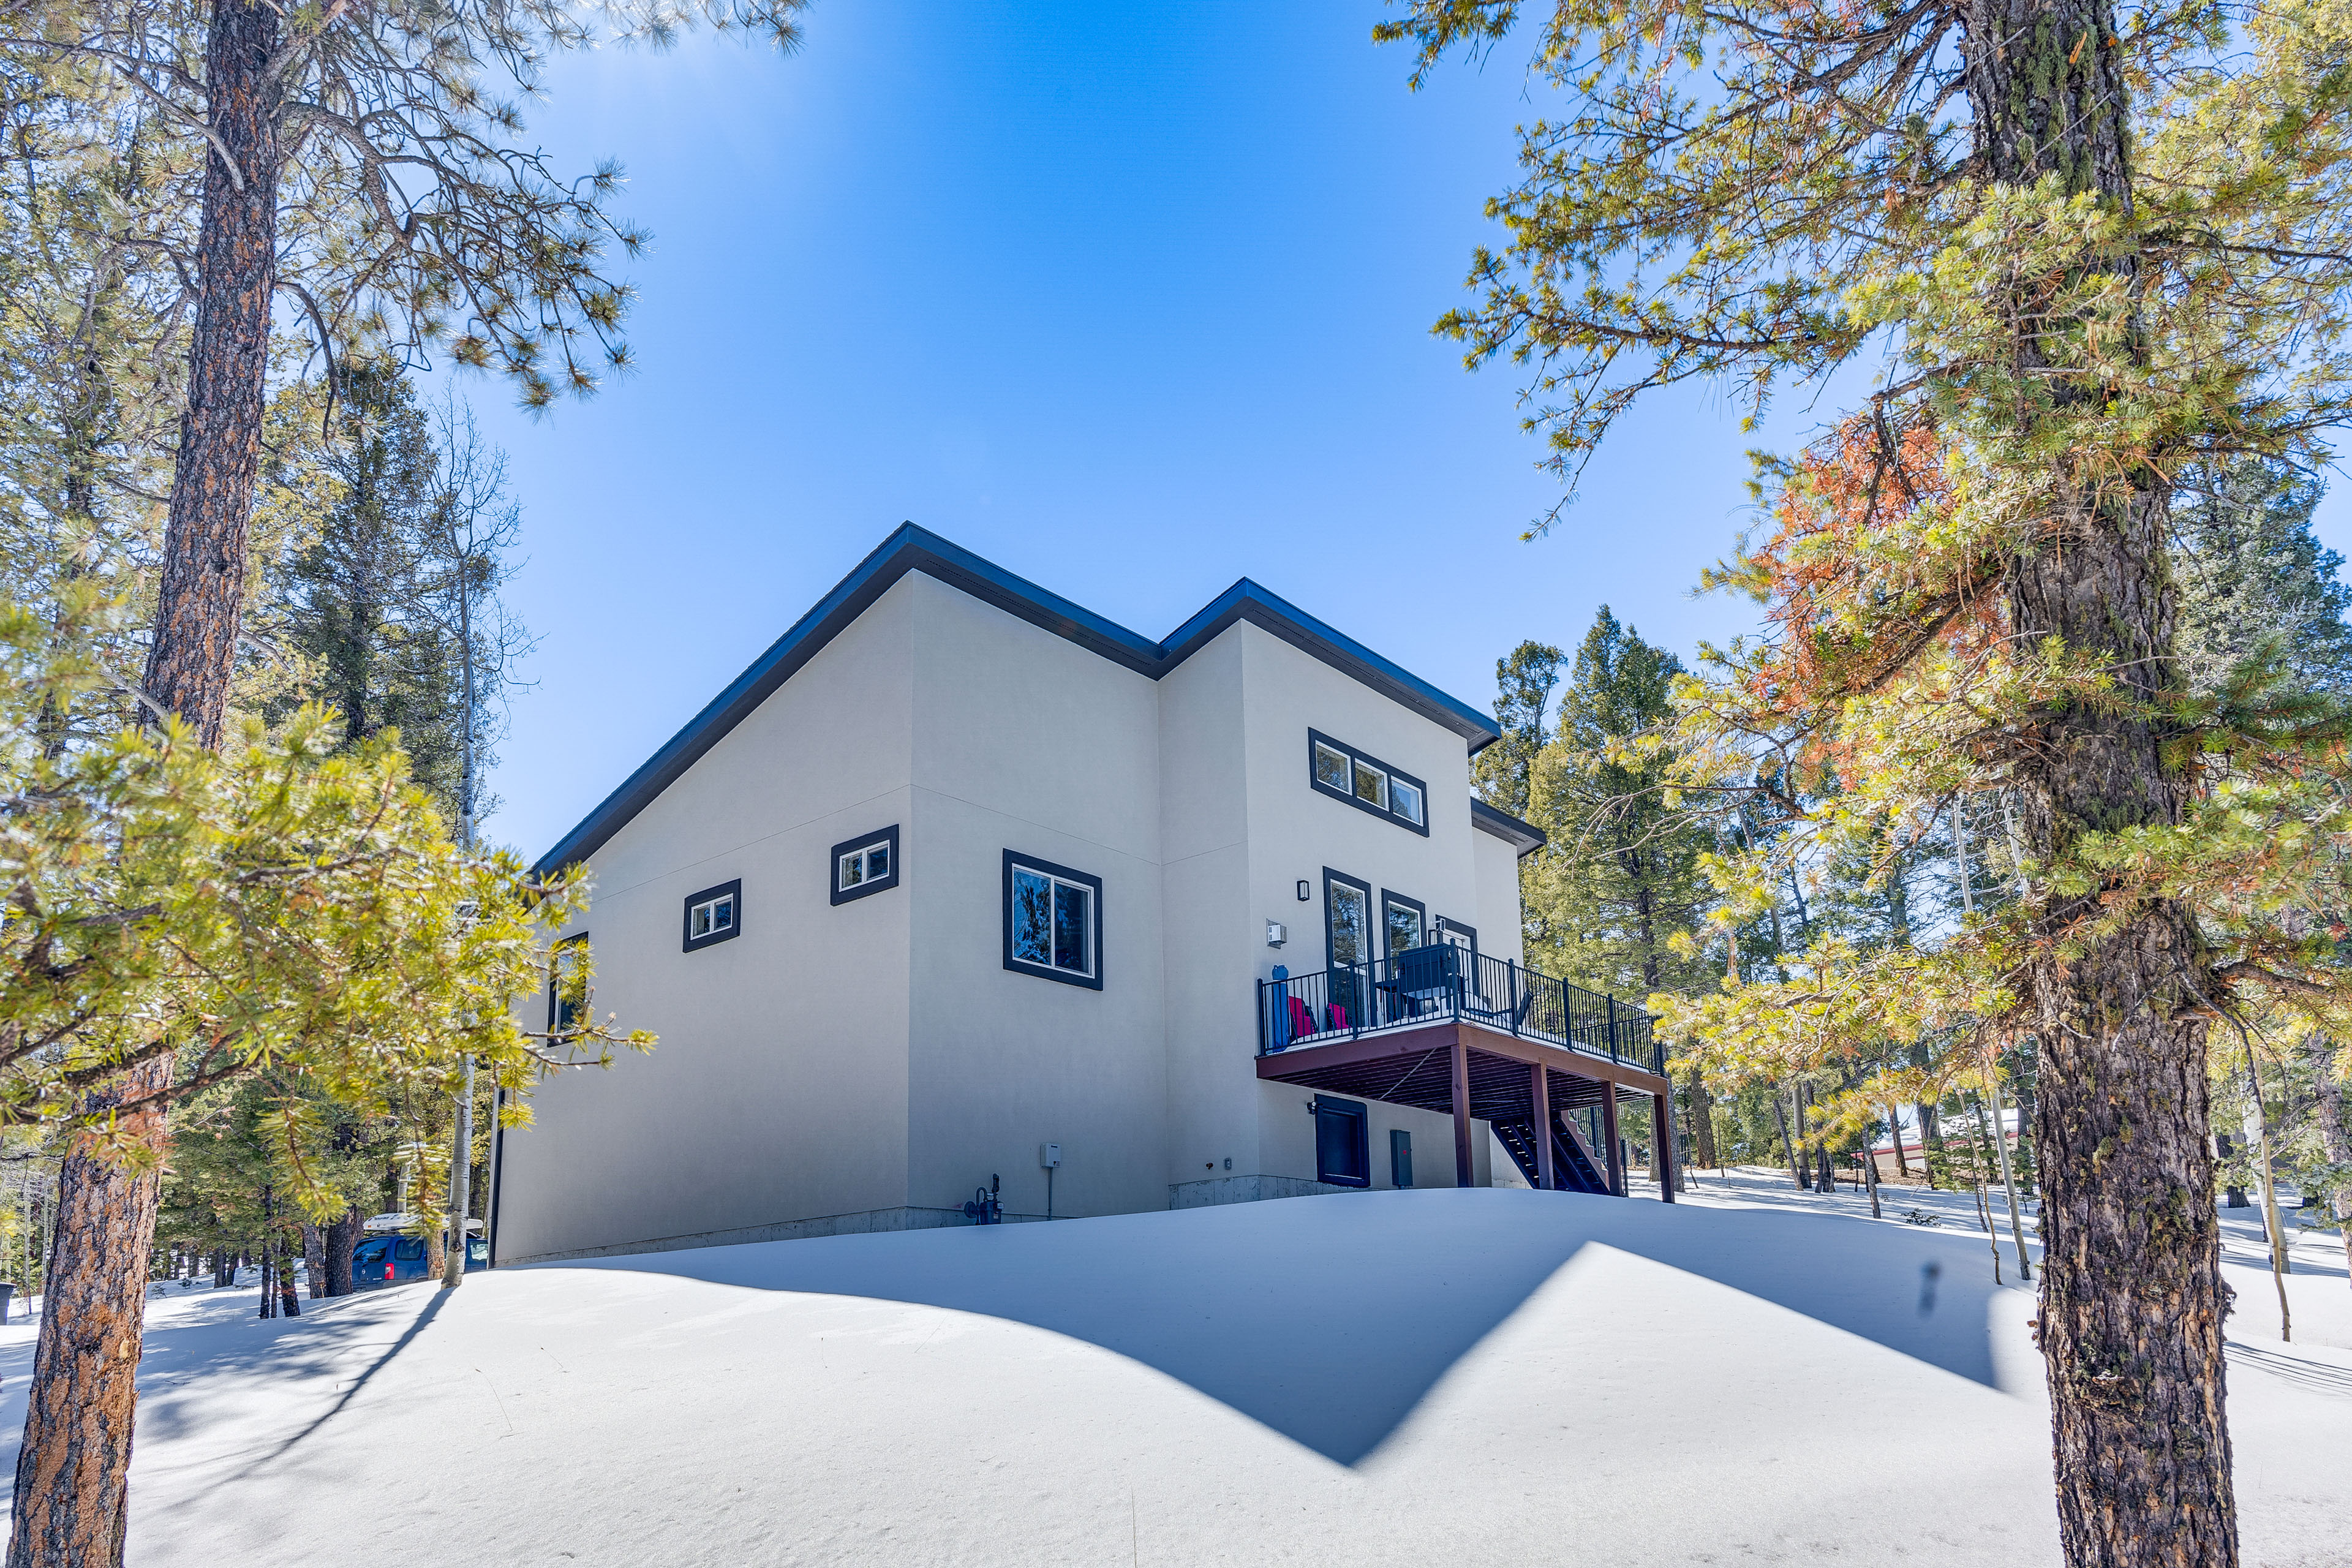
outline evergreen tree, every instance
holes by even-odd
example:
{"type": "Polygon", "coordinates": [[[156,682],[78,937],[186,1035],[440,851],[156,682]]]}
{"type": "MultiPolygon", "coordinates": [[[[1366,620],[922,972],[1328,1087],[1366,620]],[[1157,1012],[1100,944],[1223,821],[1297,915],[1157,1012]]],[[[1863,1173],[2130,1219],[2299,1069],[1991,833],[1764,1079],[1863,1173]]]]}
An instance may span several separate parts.
{"type": "Polygon", "coordinates": [[[1673,654],[1646,642],[1603,606],[1579,648],[1560,700],[1557,733],[1536,758],[1530,776],[1529,817],[1552,841],[1541,858],[1530,858],[1527,894],[1531,963],[1593,990],[1633,997],[1703,984],[1701,964],[1676,952],[1673,939],[1695,927],[1707,900],[1699,860],[1713,845],[1710,832],[1665,798],[1671,753],[1639,753],[1633,746],[1672,721],[1672,682],[1683,670],[1673,654]]]}
{"type": "Polygon", "coordinates": [[[1527,640],[1496,664],[1498,695],[1495,711],[1501,737],[1478,753],[1472,763],[1473,787],[1486,804],[1525,819],[1530,808],[1530,778],[1535,760],[1548,742],[1548,711],[1564,657],[1559,647],[1527,640]]]}
{"type": "Polygon", "coordinates": [[[348,744],[389,729],[397,731],[416,783],[430,790],[455,821],[461,768],[462,652],[446,637],[425,602],[438,552],[433,535],[439,464],[428,421],[404,374],[381,361],[346,367],[334,434],[319,458],[332,497],[315,532],[284,561],[276,592],[282,597],[285,641],[307,661],[312,679],[278,698],[269,717],[280,719],[305,700],[323,700],[339,712],[348,744]]]}
{"type": "Polygon", "coordinates": [[[2305,689],[2343,690],[2352,687],[2352,590],[2338,577],[2343,557],[2320,544],[2312,531],[2312,517],[2325,489],[2316,479],[2282,462],[2246,458],[2225,464],[2198,466],[2183,474],[2174,517],[2180,607],[2178,646],[2182,676],[2199,693],[2219,693],[2233,670],[2267,641],[2275,644],[2291,680],[2305,689]]]}

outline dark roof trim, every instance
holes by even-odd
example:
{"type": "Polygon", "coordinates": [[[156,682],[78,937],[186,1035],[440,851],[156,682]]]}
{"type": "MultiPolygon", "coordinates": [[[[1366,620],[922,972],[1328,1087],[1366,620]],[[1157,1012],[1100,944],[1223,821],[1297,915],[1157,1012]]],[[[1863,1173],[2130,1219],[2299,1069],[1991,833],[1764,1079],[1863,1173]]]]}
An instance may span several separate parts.
{"type": "Polygon", "coordinates": [[[1541,829],[1475,798],[1470,805],[1474,827],[1513,844],[1519,858],[1543,847],[1548,842],[1548,837],[1541,829]]]}
{"type": "Polygon", "coordinates": [[[1244,578],[1178,628],[1165,644],[1152,642],[909,522],[898,529],[538,862],[543,872],[583,859],[600,847],[909,571],[921,573],[1156,680],[1238,620],[1248,620],[1464,738],[1473,754],[1499,737],[1490,716],[1445,694],[1244,578]]]}

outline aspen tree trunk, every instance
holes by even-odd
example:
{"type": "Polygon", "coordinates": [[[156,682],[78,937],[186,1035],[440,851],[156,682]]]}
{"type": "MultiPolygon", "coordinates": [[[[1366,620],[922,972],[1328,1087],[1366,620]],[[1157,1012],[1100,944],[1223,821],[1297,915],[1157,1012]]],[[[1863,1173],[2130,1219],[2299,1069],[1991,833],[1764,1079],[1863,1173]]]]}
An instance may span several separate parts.
{"type": "MultiPolygon", "coordinates": [[[[142,681],[149,698],[185,721],[204,745],[217,745],[222,733],[245,595],[247,541],[258,454],[275,272],[277,207],[282,156],[278,123],[280,88],[270,68],[282,11],[265,0],[214,0],[205,58],[207,121],[220,145],[207,155],[197,259],[198,299],[164,547],[155,630],[142,681]]],[[[145,1261],[152,1241],[160,1173],[129,1173],[77,1153],[62,1171],[49,1299],[42,1319],[16,1482],[7,1568],[119,1568],[122,1555],[135,1370],[142,1343],[145,1261]]],[[[168,1088],[173,1065],[167,1056],[144,1065],[124,1081],[131,1094],[168,1088]]],[[[133,1113],[159,1152],[166,1132],[160,1103],[133,1113]]]]}
{"type": "MultiPolygon", "coordinates": [[[[2336,1048],[2331,1039],[2315,1034],[2305,1042],[2316,1089],[2315,1115],[2321,1136],[2323,1152],[2329,1163],[2339,1166],[2352,1165],[2352,1131],[2347,1131],[2344,1084],[2336,1075],[2336,1048]]],[[[2352,1284],[2352,1182],[2338,1181],[2329,1194],[2331,1214],[2336,1221],[2347,1255],[2347,1282],[2352,1284]]]]}
{"type": "MultiPolygon", "coordinates": [[[[2048,1365],[2062,1551],[2072,1568],[2234,1568],[2238,1556],[2222,1357],[2223,1289],[2212,1197],[2202,994],[2212,995],[2208,962],[2189,910],[2161,898],[2112,906],[2103,887],[2063,892],[2043,885],[2027,903],[2036,947],[2028,979],[2041,1054],[2037,1117],[2045,1250],[2038,1337],[2048,1365]]],[[[2115,679],[2121,698],[2153,703],[2172,688],[2175,601],[2165,557],[2169,485],[2154,468],[2078,468],[2059,457],[2046,537],[2009,560],[2004,585],[2012,635],[2023,649],[2055,642],[2115,679]]],[[[1964,67],[1981,166],[1995,183],[2025,188],[2054,174],[2063,187],[2129,211],[2128,99],[2109,0],[1969,0],[1964,67]]],[[[2181,779],[2161,756],[2168,728],[2161,720],[2100,705],[2050,703],[2022,732],[2014,772],[2024,849],[2036,862],[2063,862],[2084,833],[2177,824],[2184,806],[2181,779]]],[[[2045,374],[2076,352],[2064,337],[2074,324],[2037,314],[2035,278],[2016,284],[2018,331],[2015,370],[2046,386],[2061,408],[2098,407],[2109,394],[2087,374],[2045,374]]],[[[2084,266],[2126,268],[2130,262],[2087,258],[2084,266]]]]}

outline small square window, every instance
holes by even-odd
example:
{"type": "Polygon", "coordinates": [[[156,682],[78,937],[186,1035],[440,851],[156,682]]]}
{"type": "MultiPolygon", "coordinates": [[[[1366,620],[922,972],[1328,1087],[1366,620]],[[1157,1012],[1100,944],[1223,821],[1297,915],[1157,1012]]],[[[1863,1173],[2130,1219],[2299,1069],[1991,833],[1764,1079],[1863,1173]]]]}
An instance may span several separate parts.
{"type": "Polygon", "coordinates": [[[1101,937],[1101,879],[1007,850],[1004,858],[1004,968],[1097,990],[1102,986],[1099,947],[1101,937]]]}
{"type": "Polygon", "coordinates": [[[685,900],[683,951],[692,952],[740,935],[741,888],[740,879],[689,894],[685,900]]]}
{"type": "Polygon", "coordinates": [[[1354,767],[1354,792],[1357,797],[1381,810],[1388,809],[1388,776],[1385,772],[1359,760],[1354,767]]]}
{"type": "Polygon", "coordinates": [[[1391,806],[1395,815],[1416,826],[1423,826],[1423,808],[1422,793],[1419,788],[1398,778],[1391,777],[1391,806]]]}
{"type": "Polygon", "coordinates": [[[835,845],[831,853],[832,878],[831,901],[836,905],[898,886],[899,828],[895,826],[835,845]]]}

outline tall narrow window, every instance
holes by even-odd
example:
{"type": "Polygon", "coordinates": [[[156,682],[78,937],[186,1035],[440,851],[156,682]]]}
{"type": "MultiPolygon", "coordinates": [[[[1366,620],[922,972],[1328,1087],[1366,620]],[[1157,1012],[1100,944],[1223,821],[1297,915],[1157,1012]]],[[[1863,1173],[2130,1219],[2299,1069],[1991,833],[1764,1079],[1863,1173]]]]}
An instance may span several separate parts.
{"type": "Polygon", "coordinates": [[[832,878],[831,902],[836,905],[879,892],[899,885],[899,828],[895,826],[835,845],[831,850],[832,878]]]}
{"type": "Polygon", "coordinates": [[[1391,957],[1422,946],[1427,941],[1425,907],[1419,901],[1391,891],[1384,891],[1382,896],[1384,933],[1387,954],[1391,957]]]}
{"type": "Polygon", "coordinates": [[[559,940],[551,949],[547,1026],[551,1033],[572,1030],[586,1012],[585,970],[584,962],[588,955],[588,933],[583,931],[559,940]]]}
{"type": "Polygon", "coordinates": [[[1327,868],[1325,872],[1328,959],[1331,969],[1370,963],[1374,955],[1370,914],[1371,897],[1370,886],[1327,868]]]}
{"type": "Polygon", "coordinates": [[[1004,967],[1013,971],[1096,989],[1101,989],[1101,879],[1008,850],[1004,855],[1004,967]]]}
{"type": "Polygon", "coordinates": [[[741,923],[741,882],[738,879],[686,896],[682,950],[689,952],[739,936],[741,923]]]}

